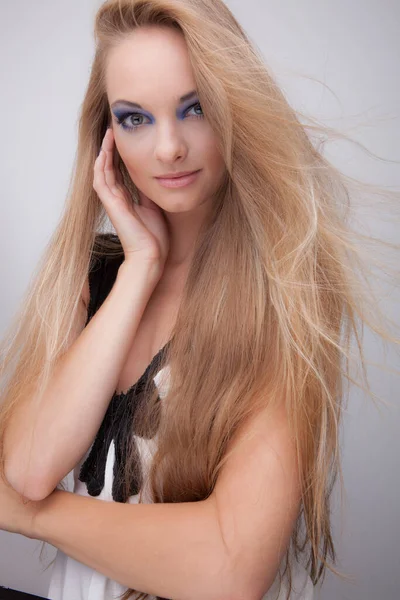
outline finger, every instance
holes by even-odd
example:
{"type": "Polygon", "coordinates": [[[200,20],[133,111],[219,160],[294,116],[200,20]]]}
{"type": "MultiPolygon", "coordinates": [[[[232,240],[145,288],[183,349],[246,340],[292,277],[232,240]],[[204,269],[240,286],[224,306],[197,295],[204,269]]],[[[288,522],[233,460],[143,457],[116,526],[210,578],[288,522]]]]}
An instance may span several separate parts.
{"type": "Polygon", "coordinates": [[[114,187],[110,189],[105,177],[105,170],[106,154],[103,149],[95,163],[95,170],[93,186],[95,190],[99,195],[101,200],[110,203],[115,203],[117,199],[125,205],[127,201],[124,191],[119,188],[114,187]]]}
{"type": "Polygon", "coordinates": [[[123,178],[120,169],[120,164],[121,160],[116,146],[115,140],[114,133],[111,128],[108,139],[109,142],[111,139],[110,150],[111,159],[110,164],[110,168],[112,168],[112,176],[114,179],[114,183],[111,178],[110,188],[113,192],[118,194],[121,193],[125,196],[125,186],[123,178]]]}
{"type": "Polygon", "coordinates": [[[112,164],[114,171],[114,176],[117,184],[123,185],[123,178],[120,169],[120,165],[122,161],[119,154],[116,144],[114,132],[112,128],[110,128],[109,139],[111,142],[111,146],[112,164]]]}
{"type": "Polygon", "coordinates": [[[94,174],[93,187],[97,193],[101,201],[106,200],[104,201],[108,202],[112,201],[113,195],[106,182],[105,177],[104,169],[106,158],[106,154],[104,150],[102,150],[97,158],[95,162],[94,169],[94,174]]]}
{"type": "Polygon", "coordinates": [[[114,187],[116,187],[116,181],[113,163],[113,139],[111,129],[108,129],[103,142],[103,149],[106,155],[104,167],[104,172],[105,180],[110,190],[114,187]]]}
{"type": "Polygon", "coordinates": [[[121,160],[118,152],[114,142],[114,154],[113,158],[114,172],[117,186],[124,186],[124,183],[122,175],[120,168],[120,164],[121,160]]]}

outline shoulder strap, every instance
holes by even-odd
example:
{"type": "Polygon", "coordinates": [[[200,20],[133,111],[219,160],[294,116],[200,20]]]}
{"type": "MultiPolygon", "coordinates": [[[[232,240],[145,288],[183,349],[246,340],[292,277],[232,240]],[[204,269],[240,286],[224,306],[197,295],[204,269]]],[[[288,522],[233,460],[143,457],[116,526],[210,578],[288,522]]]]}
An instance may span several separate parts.
{"type": "Polygon", "coordinates": [[[103,240],[112,238],[119,239],[113,233],[103,233],[96,236],[95,248],[97,253],[92,253],[88,275],[90,295],[86,326],[102,304],[111,290],[117,276],[119,266],[123,263],[124,255],[114,257],[106,254],[99,254],[101,251],[101,244],[103,240]]]}

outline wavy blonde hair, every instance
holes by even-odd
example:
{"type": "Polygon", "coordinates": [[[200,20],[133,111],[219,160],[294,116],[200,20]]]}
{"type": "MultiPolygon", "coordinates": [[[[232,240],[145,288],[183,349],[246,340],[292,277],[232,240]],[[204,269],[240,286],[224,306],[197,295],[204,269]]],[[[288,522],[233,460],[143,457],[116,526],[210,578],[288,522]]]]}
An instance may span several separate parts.
{"type": "MultiPolygon", "coordinates": [[[[167,355],[171,382],[160,421],[155,391],[138,417],[144,429],[157,420],[159,441],[149,476],[154,502],[176,502],[204,500],[212,492],[220,470],[230,454],[228,446],[254,412],[284,402],[296,446],[303,486],[301,510],[290,542],[297,558],[308,551],[307,568],[315,586],[328,569],[343,577],[327,560],[337,561],[330,525],[330,495],[338,473],[342,476],[339,447],[339,430],[347,383],[354,382],[373,396],[368,384],[361,340],[365,323],[383,339],[398,344],[400,339],[389,332],[394,324],[386,325],[369,284],[359,242],[373,241],[396,251],[398,246],[357,233],[349,224],[352,196],[373,191],[388,200],[398,196],[384,189],[368,186],[344,175],[323,156],[321,138],[310,134],[349,138],[321,125],[302,125],[299,112],[292,109],[266,67],[262,57],[222,0],[107,0],[98,10],[95,22],[96,51],[79,121],[79,138],[75,165],[64,213],[44,253],[22,305],[1,345],[2,402],[0,416],[0,441],[11,415],[33,382],[43,392],[57,360],[69,348],[82,288],[89,271],[92,252],[99,252],[95,237],[106,225],[107,215],[93,188],[93,167],[110,115],[105,85],[105,67],[109,50],[141,26],[174,27],[184,34],[202,108],[216,135],[228,174],[215,200],[212,218],[200,234],[167,355]],[[350,376],[351,344],[353,334],[360,357],[365,386],[350,376]]],[[[134,202],[138,202],[138,192],[121,160],[118,165],[134,202]]],[[[135,465],[134,450],[127,456],[125,478],[127,491],[135,465]]],[[[103,246],[102,253],[123,253],[118,239],[103,246]]],[[[149,596],[131,588],[120,597],[125,600],[137,592],[142,599],[149,596]]],[[[285,568],[291,573],[288,548],[285,568]]],[[[3,447],[1,443],[1,469],[4,474],[3,447]]]]}

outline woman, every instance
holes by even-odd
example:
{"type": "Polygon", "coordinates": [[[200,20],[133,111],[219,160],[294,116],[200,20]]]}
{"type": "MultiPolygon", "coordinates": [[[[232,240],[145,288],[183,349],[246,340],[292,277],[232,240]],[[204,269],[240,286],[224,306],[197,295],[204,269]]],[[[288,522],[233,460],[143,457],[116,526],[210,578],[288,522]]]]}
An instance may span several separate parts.
{"type": "MultiPolygon", "coordinates": [[[[341,418],[343,357],[348,358],[350,334],[354,332],[361,352],[356,317],[366,320],[355,279],[355,251],[341,206],[348,198],[344,178],[315,150],[305,131],[232,14],[221,0],[107,0],[96,14],[96,53],[80,119],[77,170],[68,204],[33,285],[19,327],[3,345],[3,374],[10,374],[3,395],[0,424],[2,447],[1,527],[58,547],[48,598],[55,600],[130,598],[218,598],[311,599],[316,585],[335,556],[329,518],[329,496],[339,468],[338,427],[341,418]],[[64,478],[73,474],[72,488],[66,491],[64,478]],[[301,559],[308,545],[307,566],[301,559]],[[106,230],[108,218],[115,232],[106,230]]],[[[376,326],[384,338],[398,341],[376,326]]]]}

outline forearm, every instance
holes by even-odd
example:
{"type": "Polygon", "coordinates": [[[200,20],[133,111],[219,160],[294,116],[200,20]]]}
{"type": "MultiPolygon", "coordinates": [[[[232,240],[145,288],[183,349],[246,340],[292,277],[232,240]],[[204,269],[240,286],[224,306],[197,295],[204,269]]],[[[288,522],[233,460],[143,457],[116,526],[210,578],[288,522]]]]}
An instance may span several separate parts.
{"type": "Polygon", "coordinates": [[[8,479],[15,489],[34,500],[45,498],[77,463],[89,447],[102,422],[123,365],[148,301],[156,282],[155,276],[150,267],[122,264],[113,288],[101,307],[56,365],[39,407],[31,399],[15,417],[16,421],[11,426],[6,444],[7,472],[8,479]],[[30,457],[30,467],[25,474],[27,453],[30,457]],[[32,429],[35,435],[35,443],[30,446],[32,429]]]}
{"type": "Polygon", "coordinates": [[[157,596],[179,600],[234,600],[229,562],[220,531],[216,506],[212,498],[199,502],[152,504],[126,504],[96,499],[56,490],[42,502],[34,523],[32,537],[45,541],[60,549],[66,554],[125,586],[157,596]]]}

